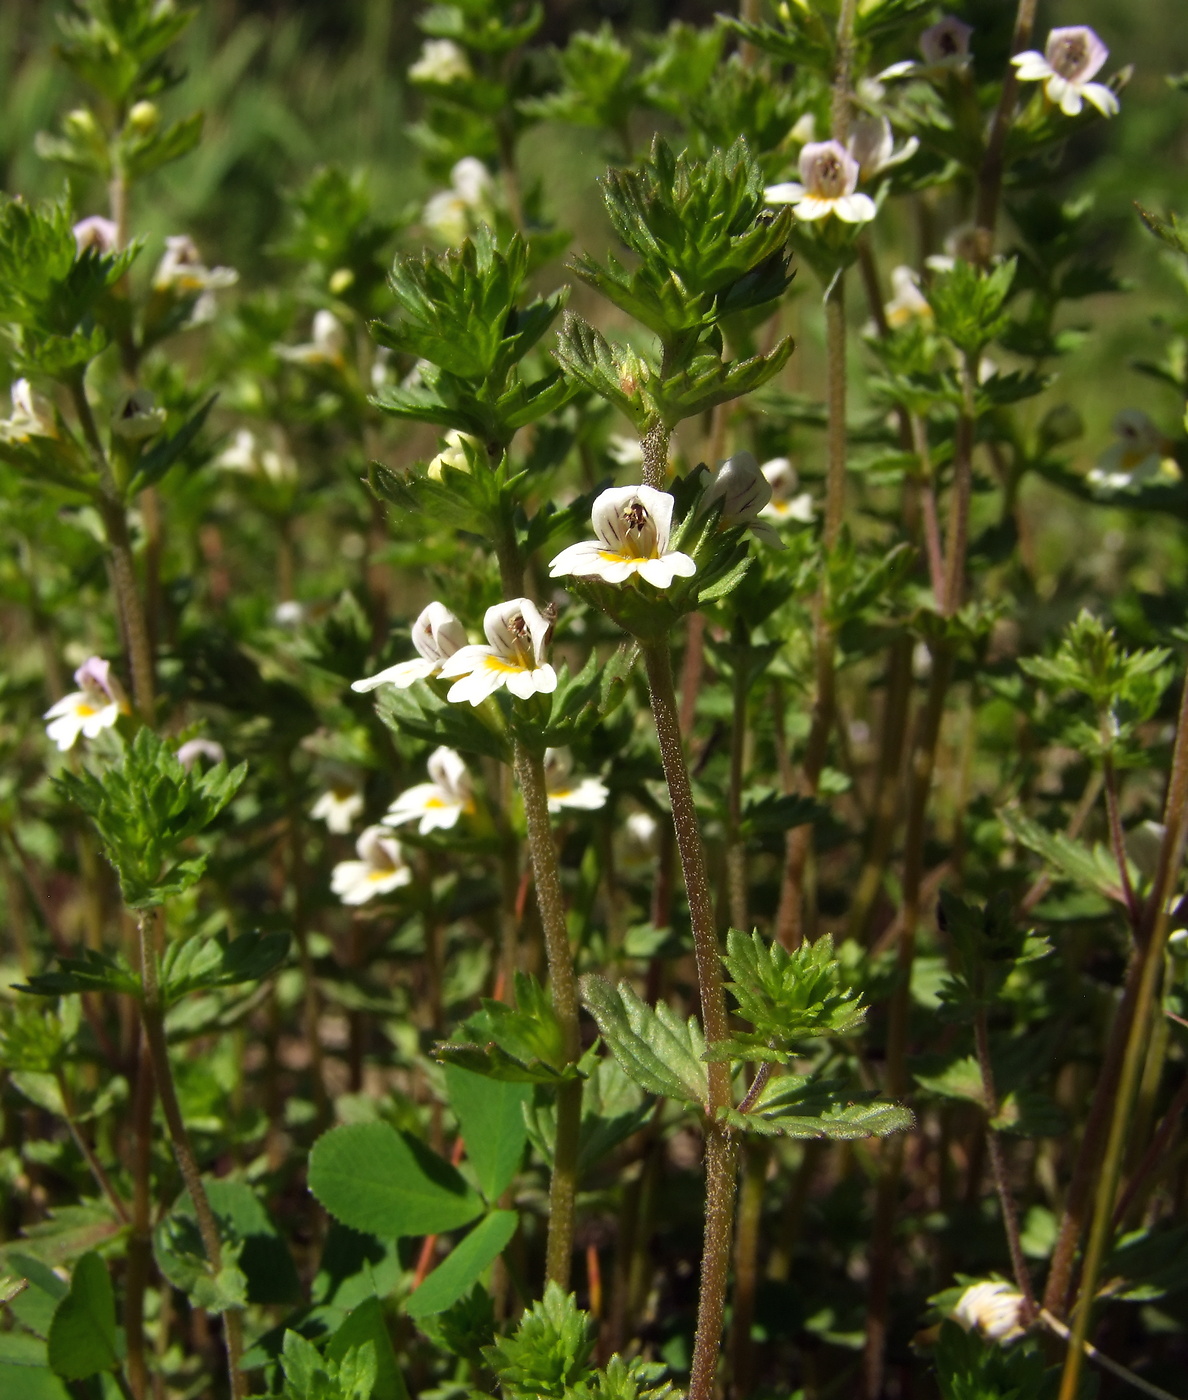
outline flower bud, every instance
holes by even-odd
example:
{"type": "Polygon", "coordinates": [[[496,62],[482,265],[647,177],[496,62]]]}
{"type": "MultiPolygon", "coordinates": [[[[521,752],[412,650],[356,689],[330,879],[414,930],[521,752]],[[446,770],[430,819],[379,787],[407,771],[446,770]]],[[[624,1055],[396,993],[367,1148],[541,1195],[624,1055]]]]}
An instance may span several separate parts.
{"type": "Polygon", "coordinates": [[[147,100],[141,100],[132,107],[128,114],[126,122],[126,129],[137,136],[147,136],[153,132],[159,123],[160,113],[155,103],[147,100]]]}

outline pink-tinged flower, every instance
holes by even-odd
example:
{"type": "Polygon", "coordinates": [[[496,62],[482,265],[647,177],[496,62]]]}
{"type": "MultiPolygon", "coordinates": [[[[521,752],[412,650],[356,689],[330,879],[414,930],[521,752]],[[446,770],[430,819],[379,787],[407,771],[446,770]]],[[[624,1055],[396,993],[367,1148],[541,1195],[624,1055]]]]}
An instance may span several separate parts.
{"type": "Polygon", "coordinates": [[[324,821],[329,831],[335,834],[345,834],[351,830],[355,820],[364,811],[364,797],[358,787],[352,784],[334,785],[320,795],[310,810],[312,819],[324,821]]]}
{"type": "Polygon", "coordinates": [[[804,524],[811,523],[814,517],[814,509],[811,493],[799,491],[799,476],[795,467],[787,457],[776,457],[761,466],[762,473],[771,488],[771,498],[761,511],[763,516],[781,523],[793,522],[804,524]]]}
{"type": "Polygon", "coordinates": [[[357,840],[356,849],[359,859],[337,863],[331,874],[331,888],[344,904],[356,906],[410,883],[413,874],[404,860],[401,846],[396,837],[382,826],[374,825],[365,829],[357,840]]]}
{"type": "Polygon", "coordinates": [[[970,52],[970,43],[973,27],[952,16],[943,16],[940,20],[922,32],[919,41],[920,51],[926,63],[935,66],[961,64],[968,59],[970,52]]]}
{"type": "Polygon", "coordinates": [[[911,137],[897,150],[894,146],[894,136],[889,120],[884,116],[864,115],[855,120],[847,145],[849,152],[858,163],[860,179],[870,180],[887,170],[905,162],[913,156],[920,147],[917,137],[911,137]]]}
{"type": "Polygon", "coordinates": [[[403,690],[418,680],[427,679],[438,674],[447,660],[468,644],[465,629],[453,613],[440,602],[433,601],[421,612],[412,627],[412,641],[419,655],[417,659],[399,663],[372,676],[352,683],[352,689],[361,693],[370,691],[383,684],[391,684],[403,690]]]}
{"type": "Polygon", "coordinates": [[[773,493],[772,487],[751,452],[743,451],[734,454],[721,464],[702,496],[699,509],[708,510],[721,502],[720,524],[725,528],[743,527],[751,530],[755,537],[780,549],[785,547],[774,529],[760,518],[771,500],[773,493]]]}
{"type": "Polygon", "coordinates": [[[674,498],[667,493],[642,485],[608,489],[598,496],[592,508],[592,525],[597,539],[567,547],[550,563],[550,577],[600,578],[609,583],[621,584],[638,577],[659,589],[667,589],[676,577],[691,577],[696,571],[696,564],[689,556],[669,549],[674,498]]]}
{"type": "Polygon", "coordinates": [[[216,742],[202,737],[196,737],[180,745],[175,756],[187,771],[191,770],[199,759],[205,759],[215,764],[225,762],[226,755],[222,746],[216,742]]]}
{"type": "Polygon", "coordinates": [[[81,220],[74,225],[72,230],[79,256],[83,255],[88,249],[94,249],[99,255],[108,255],[115,251],[118,232],[116,222],[99,215],[93,215],[81,220]]]}
{"type": "Polygon", "coordinates": [[[868,195],[855,193],[859,175],[859,162],[836,140],[805,144],[799,158],[800,182],[786,182],[767,187],[764,200],[770,204],[791,204],[797,219],[812,221],[834,215],[845,222],[855,224],[867,222],[875,217],[876,205],[868,195]]]}
{"type": "Polygon", "coordinates": [[[345,351],[347,340],[345,328],[333,312],[323,308],[315,313],[312,324],[312,338],[310,342],[292,346],[282,345],[277,347],[278,355],[291,362],[312,366],[324,365],[341,366],[345,363],[345,351]]]}
{"type": "Polygon", "coordinates": [[[550,693],[556,690],[557,678],[553,667],[545,659],[553,623],[527,597],[503,602],[486,610],[483,626],[489,645],[466,645],[450,656],[441,669],[442,679],[457,678],[447,695],[448,700],[477,705],[504,686],[517,698],[526,699],[537,693],[550,693]]]}
{"type": "Polygon", "coordinates": [[[12,444],[24,444],[34,437],[56,438],[58,434],[50,406],[42,397],[34,392],[28,380],[21,377],[11,385],[12,412],[9,418],[0,419],[0,442],[12,444]]]}
{"type": "Polygon", "coordinates": [[[90,739],[116,724],[121,714],[131,713],[127,698],[117,678],[112,674],[110,661],[92,656],[76,670],[74,678],[80,689],[63,697],[45,713],[44,718],[51,721],[47,726],[47,735],[62,752],[69,750],[81,735],[90,739]]]}
{"type": "Polygon", "coordinates": [[[931,320],[933,315],[932,309],[920,289],[919,279],[914,270],[906,266],[897,266],[891,273],[893,296],[884,306],[884,312],[888,326],[894,329],[900,329],[914,320],[931,320]]]}
{"type": "Polygon", "coordinates": [[[426,764],[432,781],[416,785],[399,795],[389,808],[383,819],[384,825],[394,827],[419,819],[418,833],[425,835],[435,830],[451,830],[463,814],[472,814],[475,809],[469,772],[460,754],[442,745],[430,755],[426,764]]]}
{"type": "Polygon", "coordinates": [[[1104,117],[1114,116],[1120,110],[1117,97],[1107,86],[1090,81],[1105,64],[1109,50],[1092,29],[1086,26],[1069,26],[1053,29],[1049,34],[1044,54],[1031,50],[1015,55],[1011,61],[1021,82],[1043,81],[1045,85],[1045,95],[1068,116],[1076,116],[1082,111],[1083,101],[1089,101],[1104,117]]]}
{"type": "Polygon", "coordinates": [[[1022,1295],[1008,1284],[1000,1281],[988,1281],[972,1285],[963,1292],[954,1310],[953,1317],[968,1331],[976,1330],[989,1340],[1005,1343],[1022,1336],[1026,1330],[1021,1323],[1022,1295]]]}
{"type": "Polygon", "coordinates": [[[573,760],[569,749],[545,749],[544,766],[547,800],[549,812],[555,814],[565,809],[584,810],[596,810],[605,805],[610,791],[599,778],[591,776],[572,777],[573,760]]]}

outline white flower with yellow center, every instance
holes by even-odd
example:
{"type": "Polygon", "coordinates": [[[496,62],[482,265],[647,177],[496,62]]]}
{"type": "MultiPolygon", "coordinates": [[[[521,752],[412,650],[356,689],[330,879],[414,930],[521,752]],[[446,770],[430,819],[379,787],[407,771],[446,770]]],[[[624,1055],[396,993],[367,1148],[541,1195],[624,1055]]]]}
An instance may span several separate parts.
{"type": "Polygon", "coordinates": [[[0,442],[12,444],[24,444],[34,437],[56,438],[58,434],[50,406],[42,397],[34,392],[28,380],[22,377],[11,385],[12,413],[7,419],[0,419],[0,442]]]}
{"type": "Polygon", "coordinates": [[[233,269],[226,267],[207,268],[196,245],[188,234],[166,237],[166,249],[153,275],[152,284],[154,290],[182,295],[211,292],[233,286],[238,280],[238,273],[233,269]]]}
{"type": "Polygon", "coordinates": [[[565,809],[582,810],[597,810],[604,806],[609,796],[609,790],[599,778],[591,776],[572,777],[573,760],[569,749],[545,749],[544,764],[546,790],[549,812],[555,814],[565,809]]]}
{"type": "Polygon", "coordinates": [[[811,523],[815,516],[811,493],[799,491],[799,477],[796,469],[788,457],[776,457],[763,464],[760,470],[771,488],[771,498],[760,513],[766,518],[781,523],[791,522],[804,524],[811,523]]]}
{"type": "Polygon", "coordinates": [[[486,610],[483,626],[489,645],[467,645],[455,652],[443,665],[440,673],[443,679],[457,678],[448,693],[447,700],[477,705],[504,686],[517,698],[526,699],[537,693],[552,693],[557,687],[557,674],[545,658],[553,624],[527,597],[503,602],[486,610]]]}
{"type": "Polygon", "coordinates": [[[638,577],[659,589],[667,589],[676,577],[691,577],[696,571],[696,564],[687,554],[669,550],[674,499],[670,494],[642,485],[608,489],[599,495],[593,504],[592,523],[597,539],[567,547],[550,563],[550,577],[600,578],[609,583],[622,584],[638,577]]]}
{"type": "Polygon", "coordinates": [[[400,843],[392,833],[378,824],[365,829],[357,840],[356,849],[359,859],[339,862],[331,873],[331,889],[345,905],[360,905],[379,895],[388,893],[409,883],[413,874],[404,860],[400,843]]]}
{"type": "Polygon", "coordinates": [[[702,497],[699,508],[706,511],[721,502],[722,508],[720,523],[723,527],[746,527],[757,538],[779,549],[786,548],[774,528],[761,519],[772,498],[773,489],[753,455],[748,450],[734,454],[721,464],[702,497]]]}
{"type": "Polygon", "coordinates": [[[419,819],[418,833],[425,835],[435,830],[451,830],[463,814],[472,814],[475,809],[469,772],[462,757],[454,750],[441,745],[430,756],[426,764],[432,781],[416,785],[399,795],[389,808],[383,819],[384,825],[394,827],[419,819]]]}
{"type": "Polygon", "coordinates": [[[440,602],[433,601],[424,608],[412,626],[412,640],[419,658],[395,664],[370,677],[353,682],[352,689],[363,694],[385,683],[401,689],[411,686],[414,682],[435,676],[440,672],[444,663],[468,643],[465,629],[453,613],[440,602]]]}
{"type": "Polygon", "coordinates": [[[47,726],[47,735],[61,752],[67,751],[74,745],[80,735],[92,739],[116,724],[121,714],[131,713],[127,698],[119,682],[111,672],[110,662],[98,657],[91,657],[76,670],[74,678],[80,689],[63,697],[45,713],[44,718],[51,721],[47,726]]]}
{"type": "Polygon", "coordinates": [[[1181,472],[1172,454],[1173,445],[1146,413],[1137,409],[1124,409],[1117,414],[1113,422],[1116,441],[1101,454],[1086,477],[1090,485],[1110,491],[1122,490],[1160,482],[1174,482],[1181,479],[1181,472]]]}
{"type": "Polygon", "coordinates": [[[785,182],[768,187],[764,192],[767,204],[790,204],[797,219],[812,221],[834,215],[845,222],[855,224],[866,222],[875,217],[876,205],[868,195],[855,193],[859,175],[859,162],[838,141],[810,142],[803,147],[799,159],[800,182],[785,182]]]}
{"type": "Polygon", "coordinates": [[[976,1330],[988,1340],[1004,1343],[1022,1336],[1026,1329],[1021,1325],[1022,1295],[1007,1283],[998,1281],[988,1281],[969,1286],[962,1294],[954,1310],[953,1317],[968,1331],[976,1330]]]}
{"type": "Polygon", "coordinates": [[[351,783],[333,785],[320,795],[310,810],[312,819],[324,821],[329,831],[336,834],[344,834],[350,831],[356,818],[364,811],[364,797],[358,787],[351,783]]]}
{"type": "Polygon", "coordinates": [[[1011,59],[1020,82],[1043,81],[1046,97],[1070,117],[1079,115],[1086,100],[1104,116],[1111,117],[1120,111],[1118,99],[1107,86],[1091,81],[1108,59],[1109,49],[1089,26],[1069,26],[1051,29],[1043,55],[1034,50],[1022,52],[1011,59]]]}
{"type": "Polygon", "coordinates": [[[453,41],[448,39],[432,39],[424,42],[420,56],[408,69],[408,77],[412,82],[446,85],[473,78],[473,71],[465,51],[453,41]]]}
{"type": "Polygon", "coordinates": [[[332,311],[322,308],[315,313],[312,324],[312,338],[310,342],[292,346],[282,345],[277,347],[278,354],[288,361],[309,366],[328,365],[340,367],[345,363],[345,352],[347,341],[346,329],[332,311]]]}
{"type": "Polygon", "coordinates": [[[893,296],[884,306],[884,312],[888,326],[894,329],[901,329],[915,320],[927,321],[933,318],[932,309],[920,289],[919,279],[914,270],[906,266],[897,266],[891,272],[893,296]]]}

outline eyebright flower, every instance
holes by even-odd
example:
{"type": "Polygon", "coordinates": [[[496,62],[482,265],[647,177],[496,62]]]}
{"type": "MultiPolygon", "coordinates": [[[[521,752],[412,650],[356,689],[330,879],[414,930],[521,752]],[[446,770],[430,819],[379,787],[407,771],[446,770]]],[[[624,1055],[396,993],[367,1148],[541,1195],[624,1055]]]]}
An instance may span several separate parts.
{"type": "Polygon", "coordinates": [[[276,347],[279,355],[290,362],[312,366],[321,365],[343,366],[347,336],[343,325],[331,311],[322,308],[315,313],[312,324],[312,338],[310,342],[290,346],[284,345],[276,347]]]}
{"type": "Polygon", "coordinates": [[[908,266],[897,266],[891,272],[893,296],[884,306],[884,312],[888,326],[894,329],[900,329],[916,319],[931,320],[933,315],[932,309],[920,289],[918,275],[908,266]]]}
{"type": "Polygon", "coordinates": [[[1087,476],[1089,484],[1109,490],[1123,490],[1160,480],[1173,481],[1180,479],[1181,473],[1171,453],[1173,445],[1146,413],[1137,409],[1124,409],[1117,414],[1113,422],[1116,441],[1101,454],[1087,476]]]}
{"type": "Polygon", "coordinates": [[[466,764],[458,752],[441,745],[430,756],[426,764],[432,781],[416,785],[399,795],[389,808],[383,820],[384,825],[393,827],[419,819],[418,833],[425,835],[435,830],[448,830],[455,826],[460,816],[474,812],[471,780],[466,764]]]}
{"type": "Polygon", "coordinates": [[[346,905],[358,905],[410,883],[413,874],[404,860],[400,843],[392,833],[378,824],[365,829],[357,840],[356,849],[359,859],[339,862],[331,873],[331,889],[346,905]]]}
{"type": "Polygon", "coordinates": [[[1046,97],[1071,118],[1082,111],[1083,101],[1087,100],[1105,117],[1116,115],[1120,109],[1117,97],[1106,85],[1090,81],[1105,63],[1110,51],[1092,29],[1086,26],[1070,26],[1052,29],[1048,37],[1044,54],[1030,49],[1011,58],[1020,82],[1044,81],[1046,97]]]}
{"type": "Polygon", "coordinates": [[[913,135],[897,151],[894,147],[894,136],[889,120],[884,116],[862,116],[854,123],[848,146],[850,153],[858,163],[860,176],[864,180],[872,179],[886,170],[903,163],[912,157],[919,148],[919,141],[913,135]]]}
{"type": "Polygon", "coordinates": [[[724,527],[746,527],[758,538],[780,549],[785,547],[774,529],[760,518],[773,496],[772,487],[751,452],[743,451],[735,454],[722,463],[700,499],[700,510],[709,510],[718,503],[723,503],[720,524],[724,527]]]}
{"type": "Polygon", "coordinates": [[[443,468],[447,466],[455,470],[466,473],[470,472],[470,463],[464,449],[465,444],[478,445],[476,438],[456,430],[449,430],[445,436],[445,445],[431,461],[427,469],[427,477],[440,482],[443,477],[443,468]]]}
{"type": "Polygon", "coordinates": [[[770,204],[791,204],[797,218],[808,221],[820,219],[833,214],[845,222],[855,224],[866,222],[874,218],[876,211],[875,203],[868,195],[855,193],[859,174],[859,163],[838,141],[831,140],[804,145],[799,158],[800,182],[786,182],[767,187],[764,200],[770,204]]]}
{"type": "Polygon", "coordinates": [[[15,444],[27,443],[32,437],[56,438],[58,435],[50,407],[40,395],[35,394],[28,380],[21,377],[13,383],[11,389],[12,412],[9,418],[0,420],[0,442],[15,444]]]}
{"type": "Polygon", "coordinates": [[[233,269],[225,267],[207,268],[195,243],[187,234],[166,237],[166,249],[153,275],[152,283],[154,290],[182,295],[215,291],[234,285],[238,279],[238,273],[233,269]]]}
{"type": "Polygon", "coordinates": [[[188,772],[201,757],[215,764],[224,762],[226,757],[223,747],[215,741],[200,737],[196,737],[180,745],[175,756],[188,772]]]}
{"type": "Polygon", "coordinates": [[[926,63],[936,66],[963,63],[970,55],[970,43],[973,27],[953,16],[947,15],[921,33],[919,41],[920,51],[926,63]]]}
{"type": "Polygon", "coordinates": [[[165,426],[166,414],[165,409],[156,407],[153,394],[144,388],[122,394],[111,416],[111,427],[114,434],[126,441],[142,441],[157,434],[165,426]]]}
{"type": "Polygon", "coordinates": [[[44,718],[51,721],[47,726],[47,735],[62,752],[69,750],[81,734],[88,738],[95,738],[102,730],[115,725],[121,714],[131,713],[127,698],[118,680],[111,672],[111,663],[99,657],[91,657],[76,670],[74,678],[80,689],[63,697],[45,713],[44,718]]]}
{"type": "Polygon", "coordinates": [[[427,679],[439,673],[445,661],[467,645],[466,631],[453,613],[440,602],[433,601],[424,608],[412,626],[412,641],[419,655],[418,659],[399,663],[372,676],[352,683],[352,689],[363,694],[383,684],[391,684],[403,690],[418,680],[427,679]]]}
{"type": "Polygon", "coordinates": [[[94,248],[99,255],[106,255],[115,251],[118,230],[114,221],[98,214],[80,220],[74,225],[72,230],[76,243],[77,251],[80,256],[88,250],[94,248]]]}
{"type": "Polygon", "coordinates": [[[799,478],[796,468],[787,457],[776,457],[763,464],[761,470],[772,491],[771,498],[761,511],[761,515],[779,522],[811,523],[814,517],[812,497],[809,492],[798,492],[799,478]]]}
{"type": "Polygon", "coordinates": [[[504,686],[517,698],[527,699],[536,693],[550,693],[556,690],[557,678],[553,667],[544,660],[553,624],[527,597],[503,602],[486,610],[483,626],[489,645],[467,645],[455,652],[440,669],[443,680],[458,677],[446,696],[452,702],[467,701],[474,707],[504,686]]]}
{"type": "Polygon", "coordinates": [[[356,818],[364,811],[364,796],[355,784],[344,783],[332,786],[320,795],[310,810],[312,819],[324,821],[329,831],[335,834],[344,834],[350,831],[356,818]]]}
{"type": "Polygon", "coordinates": [[[251,429],[241,428],[236,431],[232,442],[215,460],[215,465],[226,470],[235,471],[260,478],[276,486],[294,484],[298,478],[297,464],[280,430],[274,431],[272,447],[263,447],[251,429]]]}
{"type": "Polygon", "coordinates": [[[1026,1329],[1019,1323],[1023,1301],[1022,1295],[1005,1282],[989,1281],[969,1286],[962,1294],[954,1310],[954,1317],[967,1331],[976,1330],[989,1340],[1005,1343],[1023,1335],[1026,1329]]]}
{"type": "Polygon", "coordinates": [[[445,85],[468,80],[474,76],[467,54],[458,44],[448,39],[424,41],[421,53],[416,62],[409,67],[408,76],[411,82],[445,85]]]}
{"type": "Polygon", "coordinates": [[[447,243],[459,243],[471,232],[474,225],[490,212],[494,187],[492,177],[483,162],[474,157],[462,157],[451,170],[451,188],[433,195],[425,205],[422,215],[423,224],[447,243]]]}
{"type": "Polygon", "coordinates": [[[544,758],[545,781],[549,812],[554,814],[566,808],[577,810],[596,810],[604,806],[610,791],[599,778],[591,776],[572,778],[573,759],[569,749],[545,749],[544,758]]]}
{"type": "Polygon", "coordinates": [[[659,589],[669,588],[675,576],[690,577],[696,572],[696,563],[686,554],[669,550],[674,497],[645,485],[607,489],[596,498],[592,512],[592,523],[597,539],[569,546],[550,563],[550,577],[600,578],[612,584],[622,584],[637,576],[659,589]]]}

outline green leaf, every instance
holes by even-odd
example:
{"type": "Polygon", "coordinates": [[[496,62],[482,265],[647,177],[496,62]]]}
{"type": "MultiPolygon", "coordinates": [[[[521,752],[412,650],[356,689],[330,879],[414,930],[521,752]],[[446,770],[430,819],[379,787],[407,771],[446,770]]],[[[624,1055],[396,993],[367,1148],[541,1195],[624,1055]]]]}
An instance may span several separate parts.
{"type": "Polygon", "coordinates": [[[330,1214],[347,1226],[385,1239],[445,1232],[468,1223],[482,1212],[482,1201],[448,1163],[417,1142],[382,1121],[338,1127],[320,1136],[310,1153],[309,1188],[330,1214]]]}
{"type": "Polygon", "coordinates": [[[462,1032],[474,1037],[477,1043],[438,1043],[434,1052],[438,1059],[474,1073],[505,1082],[554,1084],[577,1075],[577,1069],[566,1061],[563,1032],[547,991],[531,976],[517,971],[514,980],[516,1006],[485,998],[480,1012],[463,1024],[462,1032]]]}
{"type": "Polygon", "coordinates": [[[182,942],[171,944],[162,961],[160,976],[162,997],[166,1006],[171,1006],[190,992],[265,980],[287,957],[291,936],[286,933],[266,933],[255,931],[232,939],[223,931],[211,938],[196,934],[182,942]]]}
{"type": "Polygon", "coordinates": [[[486,1268],[504,1249],[514,1233],[518,1223],[518,1215],[515,1211],[497,1210],[492,1212],[461,1240],[449,1254],[408,1298],[405,1311],[414,1318],[426,1317],[444,1311],[468,1291],[486,1268]]]}
{"type": "Polygon", "coordinates": [[[56,997],[89,991],[106,991],[139,997],[141,988],[139,977],[119,954],[111,955],[84,948],[78,958],[58,957],[58,970],[33,976],[24,984],[13,984],[17,990],[40,996],[56,997]]]}
{"type": "Polygon", "coordinates": [[[83,1256],[75,1266],[69,1292],[58,1305],[49,1332],[47,1353],[50,1366],[56,1374],[67,1380],[82,1380],[118,1365],[118,1357],[114,1292],[106,1265],[98,1254],[92,1252],[83,1256]]]}
{"type": "Polygon", "coordinates": [[[349,1349],[337,1360],[322,1356],[314,1345],[295,1331],[290,1330],[285,1333],[281,1356],[281,1365],[285,1376],[284,1400],[371,1400],[378,1370],[375,1343],[369,1340],[349,1349]]]}
{"type": "Polygon", "coordinates": [[[445,1077],[450,1104],[458,1118],[468,1158],[474,1168],[480,1189],[489,1202],[496,1202],[513,1179],[521,1163],[527,1138],[523,1109],[530,1098],[528,1085],[495,1081],[471,1072],[457,1065],[446,1064],[445,1077]]]}
{"type": "Polygon", "coordinates": [[[851,1140],[909,1130],[915,1120],[909,1110],[898,1104],[874,1099],[871,1094],[847,1092],[844,1085],[807,1076],[789,1074],[771,1078],[747,1114],[735,1109],[726,1110],[721,1116],[730,1126],[766,1135],[782,1135],[797,1139],[851,1140]]]}
{"type": "Polygon", "coordinates": [[[0,1354],[0,1393],[8,1400],[72,1400],[70,1392],[59,1378],[47,1367],[10,1360],[0,1354]]]}
{"type": "Polygon", "coordinates": [[[562,1400],[566,1395],[582,1393],[579,1388],[588,1375],[588,1364],[593,1342],[590,1320],[577,1306],[573,1294],[566,1294],[554,1280],[546,1285],[544,1297],[523,1314],[514,1333],[483,1349],[484,1358],[499,1380],[502,1395],[508,1400],[562,1400]]]}
{"type": "Polygon", "coordinates": [[[1090,848],[1058,832],[1052,832],[1015,810],[1007,809],[1001,812],[1001,821],[1018,841],[1043,859],[1057,875],[1082,888],[1088,889],[1117,903],[1125,902],[1118,865],[1111,851],[1100,843],[1090,848]]]}
{"type": "Polygon", "coordinates": [[[601,979],[589,974],[581,980],[582,998],[617,1061],[629,1077],[647,1091],[704,1108],[708,1098],[708,1075],[703,1059],[706,1041],[695,1017],[684,1021],[663,1002],[654,1009],[645,1004],[626,981],[613,988],[601,979]]]}
{"type": "Polygon", "coordinates": [[[325,1349],[326,1360],[336,1363],[343,1362],[351,1350],[369,1344],[374,1348],[375,1378],[371,1392],[371,1400],[409,1400],[407,1386],[399,1367],[380,1299],[374,1296],[366,1299],[352,1310],[331,1338],[325,1349]]]}

